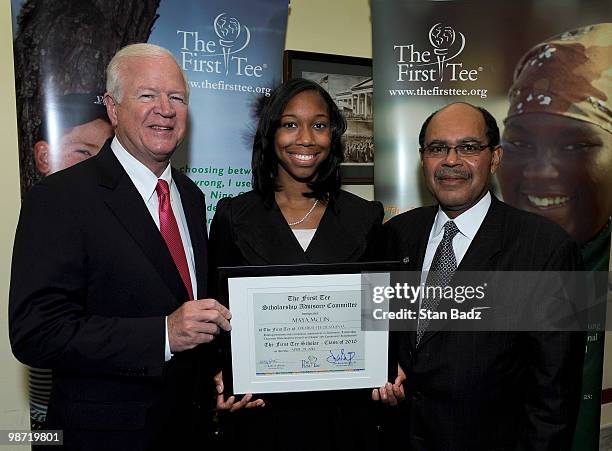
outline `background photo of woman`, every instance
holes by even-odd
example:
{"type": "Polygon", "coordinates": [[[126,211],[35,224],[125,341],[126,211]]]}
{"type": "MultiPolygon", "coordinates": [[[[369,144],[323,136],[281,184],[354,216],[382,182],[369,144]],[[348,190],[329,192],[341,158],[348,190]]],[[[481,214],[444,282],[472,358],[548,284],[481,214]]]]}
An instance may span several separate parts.
{"type": "MultiPolygon", "coordinates": [[[[536,45],[521,58],[514,73],[514,83],[509,92],[510,104],[503,134],[504,161],[499,172],[499,180],[504,200],[515,207],[539,214],[559,224],[580,243],[586,270],[608,272],[610,251],[610,218],[612,214],[612,115],[610,100],[612,93],[612,23],[602,23],[566,32],[536,45]]],[[[573,447],[574,451],[597,449],[599,432],[604,340],[603,317],[592,319],[593,329],[588,334],[583,374],[583,394],[573,447]]]]}

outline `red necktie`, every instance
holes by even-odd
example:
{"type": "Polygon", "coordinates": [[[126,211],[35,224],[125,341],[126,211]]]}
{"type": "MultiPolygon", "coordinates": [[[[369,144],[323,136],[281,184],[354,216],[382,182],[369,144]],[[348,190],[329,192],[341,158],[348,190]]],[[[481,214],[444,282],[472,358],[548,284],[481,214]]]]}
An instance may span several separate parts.
{"type": "Polygon", "coordinates": [[[171,206],[168,182],[162,179],[158,179],[156,190],[159,202],[159,209],[160,231],[165,241],[189,295],[190,300],[194,299],[190,275],[184,248],[180,235],[177,223],[171,206]]]}

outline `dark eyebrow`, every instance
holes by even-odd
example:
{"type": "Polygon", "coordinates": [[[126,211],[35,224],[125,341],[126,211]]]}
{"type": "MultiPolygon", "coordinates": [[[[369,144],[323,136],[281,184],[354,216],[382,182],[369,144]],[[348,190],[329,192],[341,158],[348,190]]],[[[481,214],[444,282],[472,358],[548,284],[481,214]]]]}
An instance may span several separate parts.
{"type": "MultiPolygon", "coordinates": [[[[296,114],[290,113],[286,113],[281,116],[281,120],[283,118],[296,118],[299,116],[296,114]]],[[[329,119],[329,115],[328,114],[320,113],[321,114],[317,114],[314,116],[317,120],[319,118],[324,118],[329,119]]]]}
{"type": "Polygon", "coordinates": [[[449,144],[446,141],[442,140],[433,140],[427,144],[426,143],[426,148],[427,146],[436,145],[443,145],[445,146],[449,144]]]}
{"type": "MultiPolygon", "coordinates": [[[[468,136],[468,137],[461,138],[458,142],[460,144],[476,143],[481,144],[482,142],[480,138],[468,136]]],[[[427,146],[435,145],[439,145],[448,146],[448,141],[444,140],[436,139],[427,144],[427,146]]]]}
{"type": "Polygon", "coordinates": [[[563,140],[576,142],[581,141],[596,142],[603,143],[601,137],[596,135],[584,126],[581,124],[572,124],[571,126],[563,127],[557,134],[558,139],[563,139],[563,140]]]}
{"type": "Polygon", "coordinates": [[[513,132],[530,133],[529,128],[517,123],[511,122],[506,126],[504,132],[513,132]]]}
{"type": "Polygon", "coordinates": [[[458,142],[463,143],[482,143],[482,141],[480,138],[474,137],[464,137],[458,142]]]}

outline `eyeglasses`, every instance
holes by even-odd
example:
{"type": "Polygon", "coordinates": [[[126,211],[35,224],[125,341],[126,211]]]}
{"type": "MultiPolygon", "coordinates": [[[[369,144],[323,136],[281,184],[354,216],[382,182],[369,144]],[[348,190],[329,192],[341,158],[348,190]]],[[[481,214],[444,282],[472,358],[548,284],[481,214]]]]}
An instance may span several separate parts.
{"type": "Polygon", "coordinates": [[[420,149],[424,157],[431,158],[443,158],[447,156],[451,149],[454,149],[460,157],[465,157],[476,156],[480,154],[480,152],[489,146],[489,144],[484,145],[473,143],[469,143],[465,144],[461,144],[454,146],[449,146],[441,144],[433,144],[420,149]]]}

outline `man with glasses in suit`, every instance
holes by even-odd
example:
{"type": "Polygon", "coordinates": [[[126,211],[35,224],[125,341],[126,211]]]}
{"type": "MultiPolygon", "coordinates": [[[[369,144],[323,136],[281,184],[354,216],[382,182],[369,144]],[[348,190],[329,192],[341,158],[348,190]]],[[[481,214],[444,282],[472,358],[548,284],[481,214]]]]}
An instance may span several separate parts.
{"type": "MultiPolygon", "coordinates": [[[[500,331],[460,332],[432,330],[427,321],[419,319],[415,332],[396,332],[392,339],[398,351],[399,375],[395,382],[374,391],[373,398],[389,404],[401,404],[395,413],[402,428],[408,428],[408,448],[416,450],[504,450],[517,449],[560,450],[569,449],[574,431],[580,392],[580,379],[584,341],[582,333],[500,331]]],[[[439,205],[415,209],[392,218],[384,227],[384,258],[409,262],[407,270],[437,273],[439,285],[448,285],[456,271],[570,271],[580,269],[581,261],[578,246],[558,225],[538,216],[517,210],[496,199],[490,192],[491,178],[501,164],[503,152],[495,119],[484,109],[465,103],[453,103],[435,112],[424,122],[419,138],[422,171],[428,188],[439,205]]],[[[432,309],[429,298],[420,299],[421,308],[432,309]]],[[[398,431],[390,428],[390,435],[398,431]]]]}

